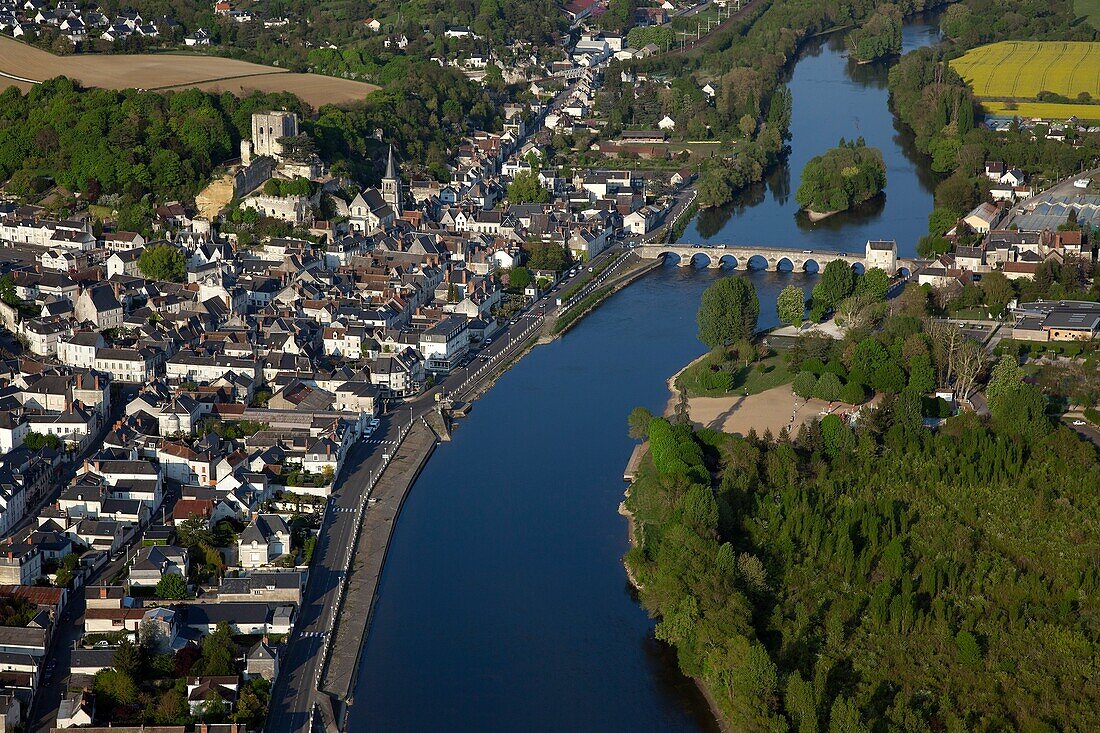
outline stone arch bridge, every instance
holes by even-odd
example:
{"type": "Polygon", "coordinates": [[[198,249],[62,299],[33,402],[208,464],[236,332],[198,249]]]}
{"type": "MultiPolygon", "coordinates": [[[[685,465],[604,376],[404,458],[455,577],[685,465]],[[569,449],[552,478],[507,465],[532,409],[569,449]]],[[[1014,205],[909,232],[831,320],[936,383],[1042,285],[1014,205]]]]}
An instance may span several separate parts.
{"type": "Polygon", "coordinates": [[[827,250],[805,250],[760,246],[724,245],[648,244],[635,248],[637,255],[644,259],[664,259],[670,256],[678,257],[678,266],[694,266],[698,263],[710,268],[723,268],[739,270],[759,269],[780,270],[785,260],[793,271],[803,271],[812,262],[822,271],[829,262],[840,260],[854,267],[859,266],[864,268],[879,267],[887,271],[890,276],[913,274],[921,263],[916,260],[896,257],[896,246],[886,249],[875,249],[870,246],[862,253],[852,253],[827,250]]]}

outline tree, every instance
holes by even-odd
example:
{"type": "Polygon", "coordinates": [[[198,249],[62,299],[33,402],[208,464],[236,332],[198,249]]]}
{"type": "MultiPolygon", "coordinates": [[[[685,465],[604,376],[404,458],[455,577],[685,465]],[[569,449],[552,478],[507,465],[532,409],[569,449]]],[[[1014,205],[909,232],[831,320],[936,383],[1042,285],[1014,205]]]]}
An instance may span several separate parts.
{"type": "Polygon", "coordinates": [[[528,252],[527,266],[533,270],[542,270],[560,272],[568,267],[572,260],[568,249],[564,246],[551,243],[534,242],[526,245],[528,252]]]}
{"type": "Polygon", "coordinates": [[[643,407],[635,407],[628,416],[628,433],[631,438],[637,440],[644,440],[648,437],[649,425],[653,418],[653,414],[647,409],[643,407]]]}
{"type": "Polygon", "coordinates": [[[206,519],[196,515],[192,515],[176,526],[176,543],[181,547],[189,549],[203,543],[213,544],[213,534],[206,519]]]}
{"type": "Polygon", "coordinates": [[[233,641],[230,628],[224,621],[217,625],[215,632],[209,635],[203,642],[201,649],[202,674],[208,676],[218,676],[235,674],[234,664],[237,654],[236,645],[233,641]]]}
{"type": "Polygon", "coordinates": [[[982,278],[980,285],[989,312],[994,315],[1000,315],[1007,307],[1009,302],[1016,296],[1012,283],[1002,272],[995,271],[985,274],[982,278]]]}
{"type": "Polygon", "coordinates": [[[842,300],[852,294],[855,287],[855,274],[850,266],[842,260],[833,260],[827,264],[822,273],[819,283],[813,288],[812,297],[815,305],[821,304],[826,310],[833,308],[842,300]]]}
{"type": "Polygon", "coordinates": [[[60,438],[56,435],[52,434],[44,434],[33,431],[29,431],[23,438],[24,445],[31,451],[38,451],[45,447],[49,447],[55,450],[60,449],[62,445],[60,438]]]}
{"type": "Polygon", "coordinates": [[[1038,439],[1049,431],[1050,423],[1045,414],[1046,400],[1037,388],[1023,382],[1023,373],[1014,357],[1005,354],[993,369],[987,387],[986,393],[995,425],[1007,433],[1029,439],[1038,439]]]}
{"type": "Polygon", "coordinates": [[[798,327],[802,325],[805,313],[805,296],[801,288],[793,284],[786,287],[778,294],[776,308],[780,321],[798,327]]]}
{"type": "Polygon", "coordinates": [[[842,391],[842,385],[837,375],[830,372],[825,372],[818,380],[813,391],[813,396],[831,402],[839,399],[842,391]]]}
{"type": "Polygon", "coordinates": [[[957,351],[956,360],[956,384],[958,396],[963,399],[968,399],[975,385],[985,366],[985,353],[982,346],[971,340],[965,340],[957,351]]]}
{"type": "Polygon", "coordinates": [[[839,396],[839,400],[845,403],[854,405],[861,404],[866,398],[864,387],[856,382],[850,382],[842,388],[839,396]]]}
{"type": "Polygon", "coordinates": [[[825,213],[845,210],[871,198],[881,192],[886,183],[886,173],[881,151],[865,145],[862,139],[848,143],[842,139],[837,147],[811,159],[802,171],[801,182],[796,193],[796,200],[802,208],[812,212],[825,213]]]}
{"type": "Polygon", "coordinates": [[[127,673],[114,669],[105,669],[96,673],[93,688],[98,700],[107,711],[115,707],[132,705],[137,701],[138,693],[137,687],[133,679],[127,673]]]}
{"type": "Polygon", "coordinates": [[[700,341],[711,347],[726,346],[740,339],[751,339],[755,332],[759,313],[759,302],[753,284],[743,277],[732,277],[719,280],[708,287],[703,293],[697,317],[700,341]]]}
{"type": "Polygon", "coordinates": [[[21,301],[16,292],[15,282],[10,275],[5,275],[0,278],[0,301],[10,306],[18,306],[21,301]]]}
{"type": "Polygon", "coordinates": [[[792,389],[795,394],[801,397],[808,399],[813,396],[817,383],[818,379],[813,373],[806,371],[801,371],[794,379],[792,383],[792,389]]]}
{"type": "Polygon", "coordinates": [[[547,203],[550,199],[550,192],[540,181],[537,173],[530,171],[519,171],[507,187],[507,195],[509,203],[515,204],[532,203],[547,203]]]}
{"type": "Polygon", "coordinates": [[[182,280],[186,271],[186,263],[182,252],[177,248],[168,244],[156,244],[144,248],[138,259],[138,267],[145,276],[152,279],[178,282],[182,280]]]}
{"type": "Polygon", "coordinates": [[[142,665],[142,658],[140,650],[138,646],[128,639],[123,639],[116,648],[112,658],[112,662],[115,669],[133,679],[137,678],[140,673],[142,665]]]}
{"type": "Polygon", "coordinates": [[[508,283],[510,288],[522,291],[532,282],[533,277],[530,271],[526,267],[518,266],[513,268],[509,273],[508,283]]]}
{"type": "Polygon", "coordinates": [[[1015,357],[1005,354],[992,369],[987,385],[986,392],[987,399],[992,403],[1012,393],[1022,384],[1023,372],[1015,357]]]}
{"type": "Polygon", "coordinates": [[[859,277],[855,290],[856,295],[865,295],[874,301],[885,301],[889,287],[889,276],[885,271],[880,268],[870,268],[863,275],[859,277]]]}
{"type": "Polygon", "coordinates": [[[79,555],[76,553],[69,553],[61,559],[56,575],[56,586],[63,588],[68,587],[72,581],[76,570],[79,566],[79,555]]]}
{"type": "Polygon", "coordinates": [[[930,356],[925,353],[914,356],[909,363],[909,375],[908,388],[920,394],[927,394],[933,391],[935,387],[935,376],[930,356]]]}
{"type": "Polygon", "coordinates": [[[189,724],[191,720],[189,705],[184,694],[177,689],[170,689],[159,697],[154,715],[155,722],[159,725],[164,726],[180,725],[185,726],[189,724]]]}
{"type": "Polygon", "coordinates": [[[161,580],[157,583],[155,592],[158,598],[166,600],[183,600],[190,596],[186,581],[181,575],[174,573],[169,573],[162,576],[161,580]]]}

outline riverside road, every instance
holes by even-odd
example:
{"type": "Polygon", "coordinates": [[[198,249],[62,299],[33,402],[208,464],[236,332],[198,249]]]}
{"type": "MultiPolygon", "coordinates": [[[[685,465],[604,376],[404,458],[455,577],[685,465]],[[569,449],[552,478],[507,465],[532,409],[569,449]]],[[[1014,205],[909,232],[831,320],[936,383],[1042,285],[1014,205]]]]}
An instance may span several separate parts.
{"type": "MultiPolygon", "coordinates": [[[[468,399],[504,365],[522,353],[524,346],[539,335],[544,318],[553,307],[554,292],[522,309],[507,326],[463,366],[453,371],[442,383],[415,399],[395,407],[368,439],[358,441],[351,450],[325,513],[299,615],[280,662],[280,673],[273,688],[266,729],[267,733],[293,733],[310,730],[323,649],[333,628],[334,614],[339,614],[338,589],[349,569],[346,552],[357,536],[358,505],[383,466],[385,454],[393,453],[404,429],[435,409],[437,395],[443,394],[454,399],[468,399]]],[[[364,529],[360,544],[384,556],[386,540],[404,497],[404,491],[379,490],[363,516],[364,529]],[[372,513],[387,517],[378,528],[370,523],[372,513]],[[382,543],[369,534],[385,532],[382,543]]],[[[332,650],[331,666],[339,655],[341,673],[358,659],[359,649],[343,643],[332,650]]],[[[376,585],[357,583],[355,592],[366,597],[356,599],[357,606],[369,610],[376,585]]],[[[559,284],[559,293],[587,276],[585,267],[575,276],[559,284]]],[[[614,246],[593,260],[592,266],[600,263],[604,257],[616,257],[621,249],[614,246]]],[[[355,556],[351,565],[359,568],[366,558],[355,556]]],[[[382,572],[379,556],[377,576],[382,572]]]]}

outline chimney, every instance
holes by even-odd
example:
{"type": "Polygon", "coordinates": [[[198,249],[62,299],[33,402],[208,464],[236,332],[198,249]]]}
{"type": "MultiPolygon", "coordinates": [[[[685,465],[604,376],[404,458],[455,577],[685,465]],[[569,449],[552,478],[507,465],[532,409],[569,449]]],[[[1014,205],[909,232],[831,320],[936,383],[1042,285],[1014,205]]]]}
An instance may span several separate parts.
{"type": "Polygon", "coordinates": [[[106,586],[101,586],[100,588],[99,597],[103,599],[107,598],[108,594],[108,590],[106,586]]]}

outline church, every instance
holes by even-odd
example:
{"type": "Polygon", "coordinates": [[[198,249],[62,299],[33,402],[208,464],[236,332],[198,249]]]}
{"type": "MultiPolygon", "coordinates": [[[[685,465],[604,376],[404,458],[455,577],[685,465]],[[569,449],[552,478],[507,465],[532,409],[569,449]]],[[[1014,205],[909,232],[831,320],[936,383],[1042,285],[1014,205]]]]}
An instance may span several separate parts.
{"type": "Polygon", "coordinates": [[[351,231],[364,234],[368,234],[391,227],[403,212],[402,204],[403,192],[402,183],[394,159],[392,144],[389,148],[386,169],[381,182],[381,189],[370,188],[358,193],[349,205],[349,213],[348,224],[351,231]]]}

